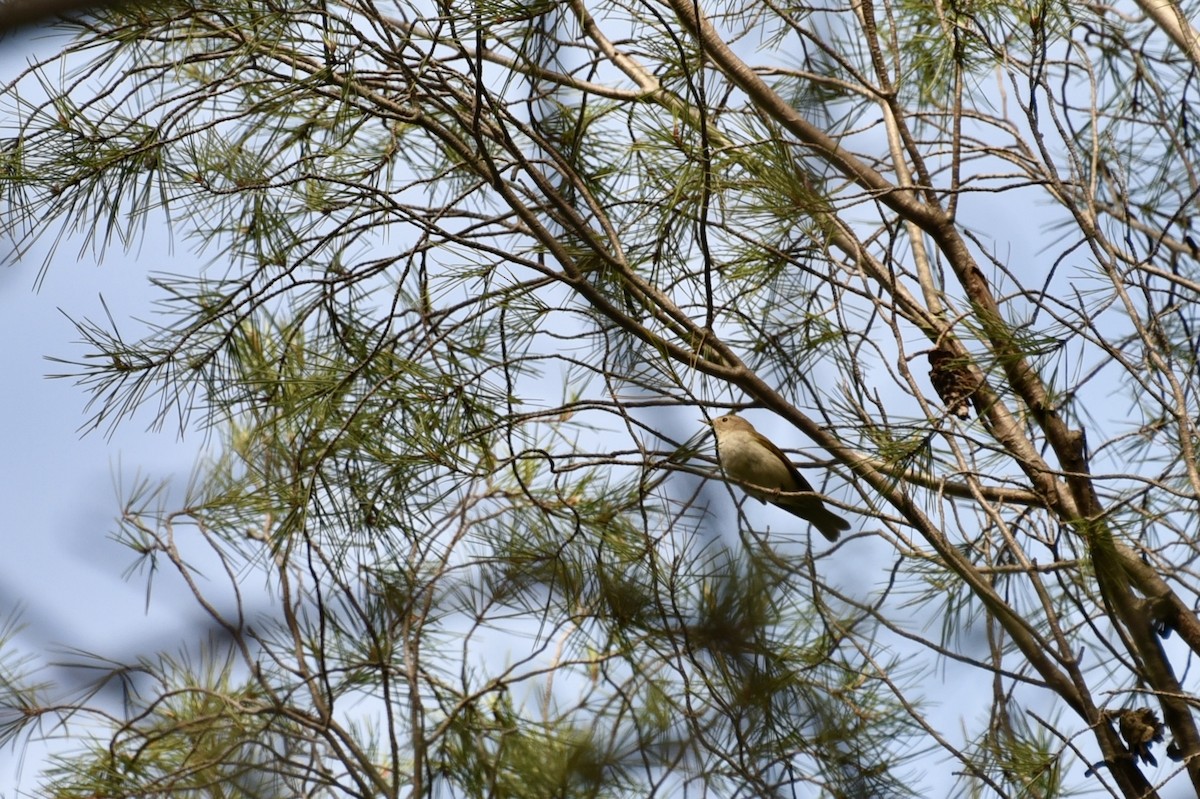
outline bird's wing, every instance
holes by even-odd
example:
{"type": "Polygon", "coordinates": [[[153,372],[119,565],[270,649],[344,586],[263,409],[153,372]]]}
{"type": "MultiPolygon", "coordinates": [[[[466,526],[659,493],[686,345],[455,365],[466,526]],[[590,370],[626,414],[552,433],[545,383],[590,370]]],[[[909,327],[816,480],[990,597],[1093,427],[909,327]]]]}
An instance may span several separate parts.
{"type": "Polygon", "coordinates": [[[785,453],[784,453],[771,441],[764,436],[759,435],[759,440],[763,443],[785,464],[797,487],[796,491],[814,492],[813,487],[798,470],[785,453]]]}

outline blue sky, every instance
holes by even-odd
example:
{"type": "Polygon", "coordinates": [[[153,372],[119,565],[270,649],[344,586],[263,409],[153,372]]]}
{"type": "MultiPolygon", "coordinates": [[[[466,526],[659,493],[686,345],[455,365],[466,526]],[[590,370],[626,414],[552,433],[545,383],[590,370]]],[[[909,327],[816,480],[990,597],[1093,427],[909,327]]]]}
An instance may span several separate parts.
{"type": "MultiPolygon", "coordinates": [[[[162,232],[151,232],[137,253],[112,253],[100,264],[90,251],[80,256],[78,244],[67,239],[55,252],[43,284],[35,291],[38,274],[49,250],[42,242],[17,263],[0,268],[0,332],[6,344],[0,351],[4,390],[0,392],[0,502],[5,509],[7,556],[0,559],[0,616],[7,621],[16,612],[25,626],[17,640],[20,650],[36,655],[35,664],[70,659],[68,645],[117,658],[178,641],[180,620],[196,618],[195,606],[166,579],[156,579],[153,601],[147,611],[145,578],[121,579],[134,556],[110,538],[119,508],[117,480],[130,481],[137,476],[185,485],[202,443],[198,434],[181,441],[177,430],[148,431],[149,414],[124,423],[110,441],[102,430],[83,433],[88,395],[71,380],[46,377],[67,370],[46,356],[77,358],[84,352],[70,318],[104,319],[100,295],[126,331],[136,332],[132,318],[145,317],[153,294],[146,277],[170,251],[162,232]]],[[[35,787],[37,750],[0,749],[0,797],[16,796],[35,787]]],[[[20,68],[29,54],[54,43],[28,34],[0,42],[0,73],[7,78],[20,68]]],[[[39,679],[59,679],[68,676],[57,670],[39,673],[39,679]]],[[[12,242],[0,244],[8,256],[12,242]]]]}
{"type": "MultiPolygon", "coordinates": [[[[6,388],[0,395],[0,413],[5,422],[0,443],[0,502],[6,510],[8,556],[0,559],[0,608],[7,618],[17,608],[26,626],[19,639],[23,649],[48,660],[67,659],[61,648],[68,645],[116,657],[139,650],[151,641],[176,640],[179,619],[194,617],[194,606],[180,593],[173,602],[170,581],[156,580],[154,601],[147,612],[144,578],[120,579],[133,560],[130,552],[110,538],[119,507],[117,479],[129,481],[139,474],[154,481],[169,479],[179,486],[185,484],[199,451],[199,434],[182,441],[175,430],[146,431],[148,417],[127,421],[109,441],[101,430],[82,434],[87,394],[70,380],[46,378],[64,368],[44,356],[77,357],[84,351],[67,316],[102,318],[101,293],[118,320],[144,315],[150,298],[145,265],[117,256],[98,266],[90,256],[76,264],[74,250],[65,245],[58,253],[39,292],[32,289],[43,256],[36,252],[20,263],[0,270],[0,333],[9,344],[0,350],[0,366],[6,388]]],[[[18,784],[15,771],[21,753],[0,749],[0,795],[15,795],[6,789],[32,789],[30,772],[18,784]]]]}

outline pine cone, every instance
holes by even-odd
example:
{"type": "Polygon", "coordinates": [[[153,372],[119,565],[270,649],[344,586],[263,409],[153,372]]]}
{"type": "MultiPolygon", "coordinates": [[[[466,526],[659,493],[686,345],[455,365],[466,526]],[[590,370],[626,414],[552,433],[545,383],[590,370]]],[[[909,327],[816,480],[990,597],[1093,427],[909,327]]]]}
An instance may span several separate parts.
{"type": "Polygon", "coordinates": [[[945,348],[938,346],[929,352],[928,356],[931,367],[929,377],[934,388],[947,410],[962,419],[967,419],[970,415],[970,406],[969,401],[979,387],[981,381],[962,361],[958,360],[945,348]]]}
{"type": "Polygon", "coordinates": [[[1158,763],[1150,751],[1150,744],[1163,741],[1164,725],[1159,721],[1155,712],[1150,708],[1122,709],[1118,714],[1118,726],[1120,734],[1132,753],[1136,762],[1140,758],[1154,767],[1158,763]]]}
{"type": "Polygon", "coordinates": [[[1152,628],[1161,638],[1167,639],[1178,623],[1178,611],[1168,596],[1149,598],[1145,600],[1145,606],[1152,628]]]}

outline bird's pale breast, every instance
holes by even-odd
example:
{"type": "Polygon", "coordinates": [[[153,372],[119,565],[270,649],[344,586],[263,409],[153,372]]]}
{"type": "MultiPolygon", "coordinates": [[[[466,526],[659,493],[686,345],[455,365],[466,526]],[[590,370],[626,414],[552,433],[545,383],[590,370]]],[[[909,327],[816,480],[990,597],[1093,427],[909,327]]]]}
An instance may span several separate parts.
{"type": "Polygon", "coordinates": [[[752,433],[739,432],[729,433],[718,443],[721,462],[728,474],[736,479],[768,489],[788,491],[795,490],[791,474],[784,463],[779,460],[771,451],[760,445],[754,440],[752,433]]]}

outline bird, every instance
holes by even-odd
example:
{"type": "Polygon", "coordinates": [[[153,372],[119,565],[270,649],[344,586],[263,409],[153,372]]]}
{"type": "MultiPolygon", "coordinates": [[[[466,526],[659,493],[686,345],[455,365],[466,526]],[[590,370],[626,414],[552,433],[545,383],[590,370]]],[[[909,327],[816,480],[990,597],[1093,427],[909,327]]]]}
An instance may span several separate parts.
{"type": "Polygon", "coordinates": [[[764,503],[769,502],[812,524],[830,542],[836,542],[841,531],[849,529],[849,522],[826,508],[809,483],[781,450],[753,427],[751,423],[735,415],[730,414],[715,418],[710,424],[716,436],[719,462],[727,475],[740,483],[746,492],[764,503]],[[795,492],[808,492],[811,496],[783,496],[795,492]]]}

